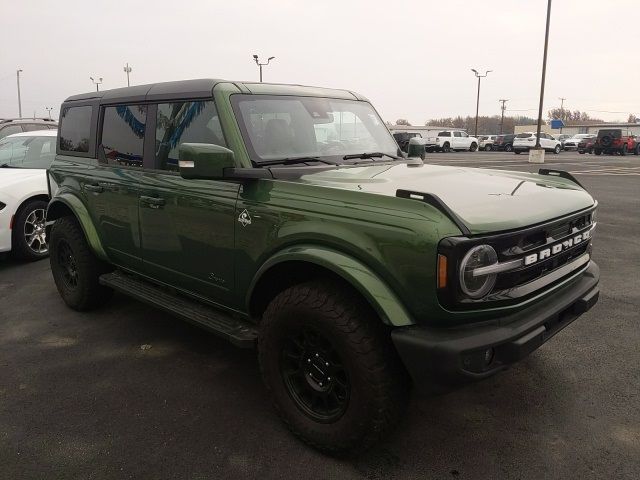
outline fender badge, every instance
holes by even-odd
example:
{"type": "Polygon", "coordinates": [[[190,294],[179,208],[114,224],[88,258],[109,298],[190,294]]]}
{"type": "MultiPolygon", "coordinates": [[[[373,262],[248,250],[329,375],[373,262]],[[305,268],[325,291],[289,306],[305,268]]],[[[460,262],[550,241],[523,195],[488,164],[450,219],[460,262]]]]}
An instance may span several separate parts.
{"type": "Polygon", "coordinates": [[[242,224],[243,228],[252,223],[251,217],[249,213],[245,208],[241,213],[238,218],[238,221],[242,224]]]}

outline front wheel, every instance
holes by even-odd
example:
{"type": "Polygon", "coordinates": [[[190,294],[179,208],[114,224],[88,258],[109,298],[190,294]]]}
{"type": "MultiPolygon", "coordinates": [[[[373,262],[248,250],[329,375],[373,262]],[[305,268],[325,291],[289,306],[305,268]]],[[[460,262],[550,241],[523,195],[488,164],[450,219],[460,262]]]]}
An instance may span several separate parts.
{"type": "Polygon", "coordinates": [[[394,427],[405,407],[407,389],[406,374],[391,344],[389,334],[366,303],[353,292],[341,285],[326,281],[314,281],[291,287],[277,295],[267,308],[261,322],[258,340],[258,353],[262,375],[277,412],[292,432],[308,444],[322,451],[333,454],[344,454],[367,449],[394,427]]]}
{"type": "Polygon", "coordinates": [[[556,146],[553,151],[555,155],[556,154],[559,154],[561,150],[561,149],[560,145],[556,145],[556,146]]]}
{"type": "Polygon", "coordinates": [[[41,259],[47,256],[49,252],[46,238],[45,225],[47,202],[43,200],[33,199],[28,201],[20,207],[14,217],[12,232],[12,255],[20,260],[29,261],[33,261],[41,259]]]}
{"type": "Polygon", "coordinates": [[[513,149],[512,145],[508,144],[504,147],[504,150],[507,152],[511,152],[513,149]]]}
{"type": "Polygon", "coordinates": [[[470,146],[469,151],[471,152],[475,152],[477,150],[478,146],[474,141],[470,146]]]}
{"type": "Polygon", "coordinates": [[[598,149],[594,149],[593,153],[597,156],[601,155],[602,153],[602,151],[598,149]]]}
{"type": "Polygon", "coordinates": [[[619,152],[621,156],[623,156],[627,155],[628,151],[628,147],[627,144],[624,144],[620,150],[619,152]]]}
{"type": "Polygon", "coordinates": [[[60,295],[66,304],[74,310],[82,311],[91,309],[107,301],[112,296],[112,290],[99,284],[99,276],[112,269],[107,264],[98,259],[91,250],[85,238],[84,233],[75,219],[71,217],[64,217],[55,221],[51,229],[49,245],[51,270],[60,295]]]}

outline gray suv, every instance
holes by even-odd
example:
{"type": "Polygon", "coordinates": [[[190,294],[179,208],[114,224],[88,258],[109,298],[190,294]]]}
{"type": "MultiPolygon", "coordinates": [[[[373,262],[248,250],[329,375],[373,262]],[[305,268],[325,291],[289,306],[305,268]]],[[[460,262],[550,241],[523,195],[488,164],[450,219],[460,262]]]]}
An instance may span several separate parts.
{"type": "Polygon", "coordinates": [[[57,129],[58,123],[54,120],[42,118],[33,118],[29,119],[23,118],[21,119],[0,119],[0,139],[12,134],[38,130],[57,129]]]}

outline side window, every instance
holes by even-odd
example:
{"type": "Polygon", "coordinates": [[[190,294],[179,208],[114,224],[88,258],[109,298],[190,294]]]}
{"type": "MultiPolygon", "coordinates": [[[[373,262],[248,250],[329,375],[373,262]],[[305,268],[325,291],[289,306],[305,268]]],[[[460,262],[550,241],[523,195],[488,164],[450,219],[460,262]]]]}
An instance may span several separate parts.
{"type": "Polygon", "coordinates": [[[205,143],[226,146],[217,110],[213,101],[188,101],[163,104],[159,104],[157,110],[155,141],[156,168],[163,170],[178,171],[178,148],[181,143],[205,143]]]}
{"type": "Polygon", "coordinates": [[[459,132],[461,137],[468,137],[468,134],[464,132],[459,132]]]}
{"type": "Polygon", "coordinates": [[[103,117],[101,143],[107,163],[111,165],[134,167],[143,167],[143,148],[146,120],[147,107],[143,105],[121,105],[113,107],[105,107],[103,117]]]}
{"type": "Polygon", "coordinates": [[[439,132],[438,136],[445,137],[450,137],[451,135],[451,133],[447,131],[442,131],[444,132],[439,132]]]}
{"type": "Polygon", "coordinates": [[[0,130],[0,139],[5,137],[16,133],[20,133],[23,131],[20,125],[10,125],[5,127],[0,130]]]}
{"type": "Polygon", "coordinates": [[[456,131],[454,133],[453,131],[453,136],[456,137],[460,137],[462,136],[461,133],[462,132],[456,131]]]}
{"type": "Polygon", "coordinates": [[[80,152],[87,153],[89,150],[90,132],[92,111],[92,106],[82,106],[78,107],[68,107],[63,110],[60,120],[60,150],[70,152],[80,152]]]}

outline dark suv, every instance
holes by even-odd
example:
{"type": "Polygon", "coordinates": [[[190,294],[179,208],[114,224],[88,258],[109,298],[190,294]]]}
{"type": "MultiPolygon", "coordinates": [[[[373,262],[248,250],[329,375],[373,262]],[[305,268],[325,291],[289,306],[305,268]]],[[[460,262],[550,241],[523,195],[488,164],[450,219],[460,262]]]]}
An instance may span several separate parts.
{"type": "Polygon", "coordinates": [[[496,139],[493,145],[492,150],[497,151],[502,151],[511,152],[513,149],[513,142],[516,134],[508,134],[506,135],[499,135],[496,139]]]}
{"type": "Polygon", "coordinates": [[[597,137],[593,146],[593,152],[597,155],[604,153],[610,154],[617,153],[621,155],[625,155],[628,153],[640,154],[640,144],[638,141],[637,137],[627,132],[623,135],[622,129],[603,129],[598,132],[597,137]]]}
{"type": "Polygon", "coordinates": [[[0,119],[0,139],[12,134],[38,130],[57,129],[58,123],[49,119],[39,118],[27,119],[21,118],[23,119],[0,119]]]}
{"type": "Polygon", "coordinates": [[[415,137],[422,138],[421,133],[411,132],[394,132],[393,135],[394,138],[403,152],[408,152],[408,147],[410,139],[415,137]]]}

